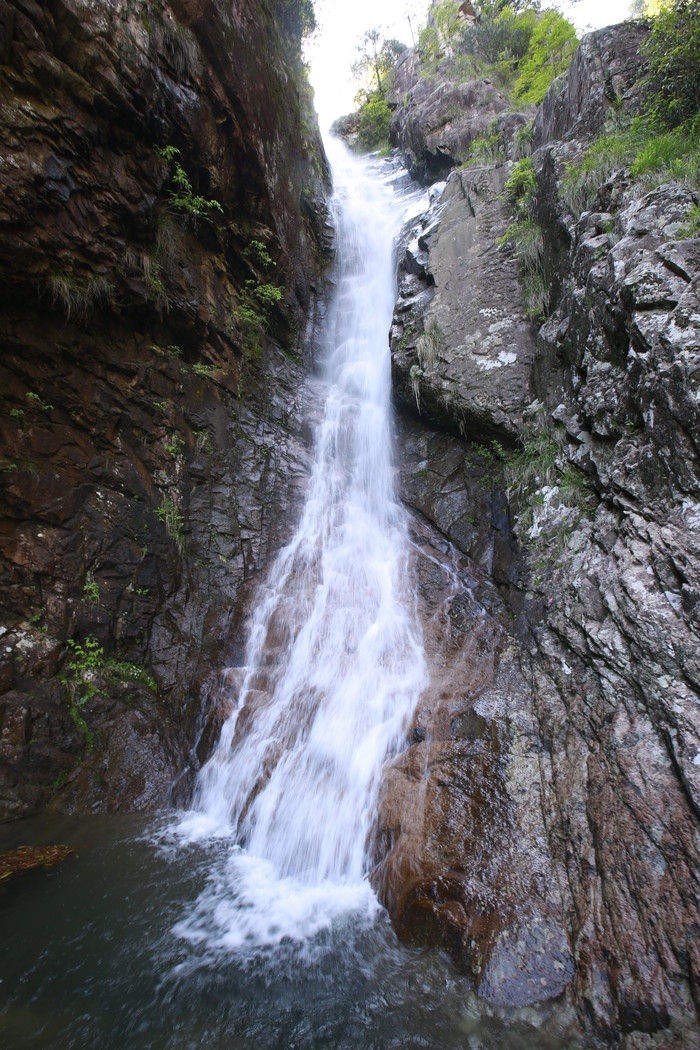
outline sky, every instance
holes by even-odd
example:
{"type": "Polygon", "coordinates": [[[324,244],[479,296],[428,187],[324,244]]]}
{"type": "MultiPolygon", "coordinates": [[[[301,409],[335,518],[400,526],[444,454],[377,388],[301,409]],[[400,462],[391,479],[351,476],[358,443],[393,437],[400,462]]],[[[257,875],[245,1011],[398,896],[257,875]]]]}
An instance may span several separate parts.
{"type": "MultiPolygon", "coordinates": [[[[316,107],[323,127],[327,127],[336,117],[354,110],[353,98],[359,86],[351,77],[351,66],[358,56],[357,48],[365,31],[377,28],[385,38],[395,38],[410,47],[425,23],[429,0],[323,0],[314,0],[318,29],[307,48],[307,58],[311,67],[311,80],[315,90],[316,107]]],[[[572,5],[563,0],[555,5],[544,0],[543,6],[557,6],[576,26],[580,36],[586,31],[617,23],[628,17],[631,0],[580,0],[572,5]]]]}

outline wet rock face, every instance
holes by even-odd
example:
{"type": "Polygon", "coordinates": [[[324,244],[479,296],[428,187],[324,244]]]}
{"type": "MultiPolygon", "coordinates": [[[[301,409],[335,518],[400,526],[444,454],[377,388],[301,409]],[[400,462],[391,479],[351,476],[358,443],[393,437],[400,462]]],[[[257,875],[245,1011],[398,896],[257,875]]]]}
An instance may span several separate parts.
{"type": "MultiPolygon", "coordinates": [[[[697,237],[678,239],[697,196],[677,184],[636,191],[622,172],[602,186],[592,210],[574,218],[559,198],[558,184],[567,162],[579,155],[614,95],[632,112],[638,101],[640,63],[629,50],[645,31],[634,25],[588,37],[567,81],[553,87],[536,120],[537,217],[542,227],[553,308],[530,350],[518,351],[524,395],[506,411],[494,368],[487,424],[473,407],[480,388],[466,342],[480,324],[465,306],[462,335],[425,370],[406,336],[409,318],[425,318],[450,330],[454,308],[439,292],[455,276],[438,257],[452,202],[406,238],[392,345],[395,399],[411,416],[401,422],[400,475],[403,498],[478,563],[487,580],[469,592],[488,613],[469,628],[491,653],[491,678],[458,648],[438,667],[408,748],[390,769],[380,817],[383,849],[378,883],[404,935],[442,944],[474,978],[482,995],[526,998],[541,974],[576,1009],[592,1045],[635,1047],[697,1046],[699,969],[697,952],[700,809],[700,727],[698,510],[700,503],[698,389],[700,333],[700,259],[697,237]],[[518,550],[509,529],[509,511],[499,500],[499,465],[483,453],[483,436],[495,435],[508,459],[508,440],[525,422],[526,397],[538,398],[565,457],[592,495],[571,539],[554,530],[546,547],[518,550]],[[445,404],[447,370],[460,371],[460,415],[445,404]],[[480,870],[488,871],[495,912],[478,884],[480,870]],[[489,597],[488,582],[496,584],[508,613],[489,597]],[[539,878],[551,879],[557,891],[543,895],[539,878]],[[526,757],[520,766],[513,754],[521,744],[526,757]],[[537,756],[539,778],[527,772],[537,756]]],[[[473,259],[460,278],[464,298],[490,259],[492,231],[463,211],[452,237],[473,259]]],[[[428,639],[432,617],[425,574],[419,573],[428,639]]]]}
{"type": "Polygon", "coordinates": [[[416,520],[414,531],[419,601],[430,680],[409,732],[410,746],[388,767],[380,800],[373,880],[401,936],[415,942],[441,945],[473,979],[480,994],[498,1006],[522,1006],[560,995],[573,976],[573,960],[567,938],[559,887],[564,870],[555,868],[549,851],[541,801],[541,778],[550,776],[550,760],[541,745],[532,711],[532,695],[504,630],[505,611],[493,586],[477,574],[466,558],[456,559],[441,551],[438,536],[416,520]]]}
{"type": "Polygon", "coordinates": [[[323,209],[325,159],[300,95],[295,66],[267,10],[244,0],[115,4],[57,0],[54,4],[0,4],[2,207],[0,211],[0,388],[3,402],[0,417],[0,816],[21,815],[48,801],[64,809],[146,808],[166,802],[194,739],[202,685],[213,672],[240,587],[275,551],[291,526],[307,466],[307,396],[299,350],[304,339],[311,348],[328,244],[323,209]],[[87,699],[71,702],[68,640],[99,642],[105,655],[87,699]],[[283,290],[265,313],[255,290],[267,285],[283,290]],[[116,673],[109,660],[130,665],[116,673]]]}
{"type": "Polygon", "coordinates": [[[391,329],[392,373],[395,399],[435,424],[473,435],[517,434],[522,425],[522,412],[533,399],[532,377],[535,348],[535,328],[525,315],[516,262],[497,246],[510,220],[503,194],[506,166],[474,168],[452,172],[443,189],[435,187],[433,206],[406,236],[399,267],[399,293],[391,329]]]}

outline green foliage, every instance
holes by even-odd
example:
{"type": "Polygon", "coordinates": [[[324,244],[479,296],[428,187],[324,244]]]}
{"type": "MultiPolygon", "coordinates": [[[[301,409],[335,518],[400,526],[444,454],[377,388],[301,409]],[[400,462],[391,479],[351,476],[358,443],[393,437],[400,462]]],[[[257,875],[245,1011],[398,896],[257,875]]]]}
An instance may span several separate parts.
{"type": "Polygon", "coordinates": [[[270,284],[259,284],[254,281],[248,280],[245,283],[251,297],[258,303],[262,310],[264,315],[267,316],[274,306],[280,303],[283,297],[283,291],[280,287],[270,284]]]}
{"type": "Polygon", "coordinates": [[[260,240],[252,239],[241,252],[259,276],[245,280],[240,296],[236,316],[243,335],[244,349],[248,355],[258,355],[261,351],[260,338],[268,326],[270,318],[275,308],[284,300],[284,289],[264,279],[276,266],[265,244],[260,240]]]}
{"type": "Polygon", "coordinates": [[[156,153],[174,167],[171,178],[172,187],[170,192],[169,201],[170,205],[196,226],[201,218],[213,225],[213,213],[223,214],[223,209],[220,203],[214,199],[208,199],[194,192],[192,184],[186,172],[177,158],[180,154],[180,150],[171,145],[156,149],[156,153]]]}
{"type": "Polygon", "coordinates": [[[625,128],[610,131],[604,134],[587,149],[580,161],[568,167],[560,186],[560,194],[574,215],[578,216],[582,211],[591,207],[600,187],[616,171],[629,165],[645,140],[646,134],[643,124],[638,119],[625,128]]]}
{"type": "Polygon", "coordinates": [[[377,92],[382,97],[386,90],[391,72],[398,57],[406,49],[405,45],[394,39],[385,39],[377,28],[366,31],[358,48],[359,57],[352,66],[352,72],[354,77],[363,81],[364,86],[361,90],[368,98],[377,92]]]}
{"type": "Polygon", "coordinates": [[[631,177],[643,181],[647,189],[669,180],[681,182],[691,188],[700,189],[700,151],[698,147],[698,130],[692,125],[661,132],[653,119],[636,118],[624,126],[603,135],[590,146],[580,160],[569,167],[560,185],[560,195],[575,216],[593,207],[600,187],[618,171],[626,169],[631,177]]]}
{"type": "Polygon", "coordinates": [[[539,104],[543,99],[552,81],[567,70],[578,45],[575,27],[556,10],[548,10],[539,16],[531,34],[527,52],[519,68],[519,75],[515,85],[515,97],[521,101],[539,104]]]}
{"type": "Polygon", "coordinates": [[[24,410],[15,408],[9,410],[9,418],[21,422],[24,416],[24,410]]]}
{"type": "Polygon", "coordinates": [[[425,370],[432,368],[444,351],[446,343],[445,335],[437,321],[431,320],[426,326],[424,331],[418,340],[416,348],[420,366],[425,370]]]}
{"type": "Polygon", "coordinates": [[[528,212],[534,199],[537,187],[536,173],[533,161],[530,157],[524,157],[516,162],[508,179],[505,184],[504,189],[506,196],[517,212],[528,212]]]}
{"type": "Polygon", "coordinates": [[[28,391],[25,396],[28,401],[35,407],[44,412],[49,412],[53,410],[53,405],[43,401],[40,395],[32,391],[28,391]]]}
{"type": "Polygon", "coordinates": [[[389,147],[389,132],[391,117],[391,110],[382,96],[377,93],[367,99],[360,109],[360,117],[358,129],[358,142],[363,150],[370,151],[389,147]]]}
{"type": "Polygon", "coordinates": [[[275,268],[276,264],[271,257],[265,244],[261,240],[251,239],[242,251],[242,255],[252,263],[257,268],[264,272],[268,272],[275,268]]]}
{"type": "Polygon", "coordinates": [[[685,239],[700,234],[700,204],[694,204],[689,211],[687,218],[675,235],[679,239],[685,239]]]}
{"type": "Polygon", "coordinates": [[[123,682],[128,681],[135,681],[143,683],[153,692],[157,692],[157,684],[153,676],[148,674],[144,668],[129,662],[106,658],[102,647],[94,637],[89,637],[82,643],[70,638],[67,642],[68,656],[60,679],[67,692],[71,717],[75,726],[83,736],[86,749],[89,753],[94,748],[94,734],[90,729],[84,716],[84,708],[100,691],[101,683],[107,680],[123,682]]]}
{"type": "Polygon", "coordinates": [[[513,136],[512,143],[512,154],[515,160],[523,159],[531,155],[533,147],[533,137],[532,124],[530,123],[517,129],[513,136]]]}
{"type": "Polygon", "coordinates": [[[499,247],[510,245],[518,264],[525,305],[526,315],[532,320],[543,320],[549,309],[549,286],[544,273],[544,238],[542,228],[533,214],[535,209],[537,184],[536,172],[531,157],[525,157],[516,162],[504,188],[505,194],[511,205],[515,216],[498,242],[499,247]]]}
{"type": "Polygon", "coordinates": [[[527,6],[517,13],[512,6],[500,6],[494,3],[486,3],[480,8],[480,21],[461,30],[458,47],[461,52],[474,55],[493,65],[503,62],[515,64],[527,55],[533,31],[538,19],[538,14],[533,6],[527,6]]]}
{"type": "Polygon", "coordinates": [[[446,54],[455,50],[462,25],[458,7],[454,0],[441,0],[430,8],[430,21],[419,33],[417,50],[420,57],[422,75],[434,75],[446,54]]]}
{"type": "Polygon", "coordinates": [[[535,400],[527,411],[527,422],[520,435],[517,449],[506,449],[496,440],[489,446],[474,446],[488,466],[489,475],[501,474],[514,514],[514,531],[520,542],[532,549],[556,555],[565,545],[587,507],[592,495],[582,472],[568,462],[563,449],[547,426],[543,405],[535,400]]]}
{"type": "Polygon", "coordinates": [[[114,290],[114,285],[103,275],[93,274],[85,279],[76,278],[69,270],[53,271],[48,277],[48,286],[54,304],[61,304],[68,320],[73,314],[83,319],[92,308],[108,299],[114,290]]]}
{"type": "Polygon", "coordinates": [[[190,367],[193,374],[201,378],[212,379],[218,369],[213,365],[208,365],[200,362],[196,362],[190,367]]]}
{"type": "Polygon", "coordinates": [[[179,548],[181,547],[184,539],[184,518],[180,511],[172,499],[163,495],[160,507],[156,509],[155,513],[159,520],[164,523],[168,533],[176,542],[179,548]]]}
{"type": "Polygon", "coordinates": [[[420,380],[424,374],[423,370],[417,365],[412,365],[409,374],[410,383],[418,411],[420,414],[420,380]]]}
{"type": "Polygon", "coordinates": [[[651,134],[638,151],[630,168],[630,174],[635,178],[659,172],[664,180],[670,179],[696,185],[700,183],[700,122],[697,130],[680,127],[661,133],[655,133],[652,126],[649,130],[651,134]]]}
{"type": "Polygon", "coordinates": [[[184,442],[180,436],[176,434],[173,434],[169,443],[165,447],[166,450],[172,457],[177,459],[181,454],[184,448],[184,442]]]}
{"type": "Polygon", "coordinates": [[[700,0],[672,0],[667,6],[662,7],[653,22],[651,33],[644,47],[649,66],[648,87],[648,110],[651,117],[663,127],[673,128],[688,124],[694,120],[700,111],[700,0]]]}
{"type": "Polygon", "coordinates": [[[83,589],[83,597],[89,602],[96,605],[100,605],[100,595],[99,586],[94,577],[91,571],[88,571],[83,589]]]}
{"type": "Polygon", "coordinates": [[[420,31],[417,48],[420,59],[420,71],[422,76],[430,76],[436,73],[442,57],[442,50],[439,35],[435,27],[427,25],[420,31]]]}
{"type": "Polygon", "coordinates": [[[506,149],[503,137],[500,131],[495,129],[477,136],[469,145],[467,155],[463,167],[479,164],[493,164],[504,161],[507,157],[506,149]]]}

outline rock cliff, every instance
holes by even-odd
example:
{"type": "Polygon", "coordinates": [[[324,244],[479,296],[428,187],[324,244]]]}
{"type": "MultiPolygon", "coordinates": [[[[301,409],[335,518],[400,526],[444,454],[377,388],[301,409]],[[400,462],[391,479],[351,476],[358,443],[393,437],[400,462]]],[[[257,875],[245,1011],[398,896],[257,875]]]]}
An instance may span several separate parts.
{"type": "Polygon", "coordinates": [[[324,216],[327,169],[300,63],[281,35],[269,5],[248,0],[94,1],[76,0],[0,2],[0,164],[3,186],[0,210],[0,328],[0,594],[0,816],[16,816],[49,802],[63,809],[144,808],[167,801],[173,780],[197,760],[190,755],[208,679],[241,585],[284,539],[305,470],[306,445],[302,347],[311,347],[329,246],[324,216]]]}
{"type": "MultiPolygon", "coordinates": [[[[678,239],[698,195],[677,183],[645,188],[620,169],[599,186],[594,206],[581,214],[565,201],[565,169],[615,111],[634,112],[639,102],[644,26],[632,24],[594,33],[584,40],[568,75],[552,86],[533,123],[535,197],[549,305],[545,323],[529,310],[503,234],[512,216],[503,188],[512,163],[455,170],[434,190],[431,210],[404,235],[399,254],[399,293],[391,336],[403,499],[463,551],[461,585],[442,606],[437,580],[420,575],[428,640],[439,608],[452,619],[456,650],[465,655],[433,663],[434,690],[419,713],[411,744],[390,769],[381,805],[375,881],[405,936],[444,945],[491,1002],[521,1004],[563,992],[587,1031],[585,1046],[694,1047],[698,1037],[700,733],[698,506],[698,354],[700,350],[700,252],[697,238],[678,239]]],[[[430,147],[426,138],[409,148],[409,161],[430,147]]]]}

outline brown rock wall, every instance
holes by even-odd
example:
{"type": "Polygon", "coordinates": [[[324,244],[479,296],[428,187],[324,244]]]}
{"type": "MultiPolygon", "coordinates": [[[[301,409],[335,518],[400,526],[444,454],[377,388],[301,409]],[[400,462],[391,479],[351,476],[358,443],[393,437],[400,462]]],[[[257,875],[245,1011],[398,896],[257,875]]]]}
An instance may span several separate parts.
{"type": "Polygon", "coordinates": [[[323,206],[328,173],[299,67],[283,43],[268,7],[247,1],[158,3],[19,0],[0,4],[0,166],[3,190],[0,206],[0,568],[2,647],[0,814],[28,813],[51,797],[62,809],[141,808],[163,804],[186,765],[207,680],[241,586],[285,539],[306,467],[306,392],[299,352],[316,314],[328,248],[323,206]],[[90,690],[73,682],[67,640],[92,640],[104,650],[90,690]],[[283,290],[267,319],[255,290],[267,283],[283,290]],[[168,145],[179,151],[169,159],[157,151],[168,145]],[[256,253],[253,242],[263,244],[271,262],[256,253]]]}

